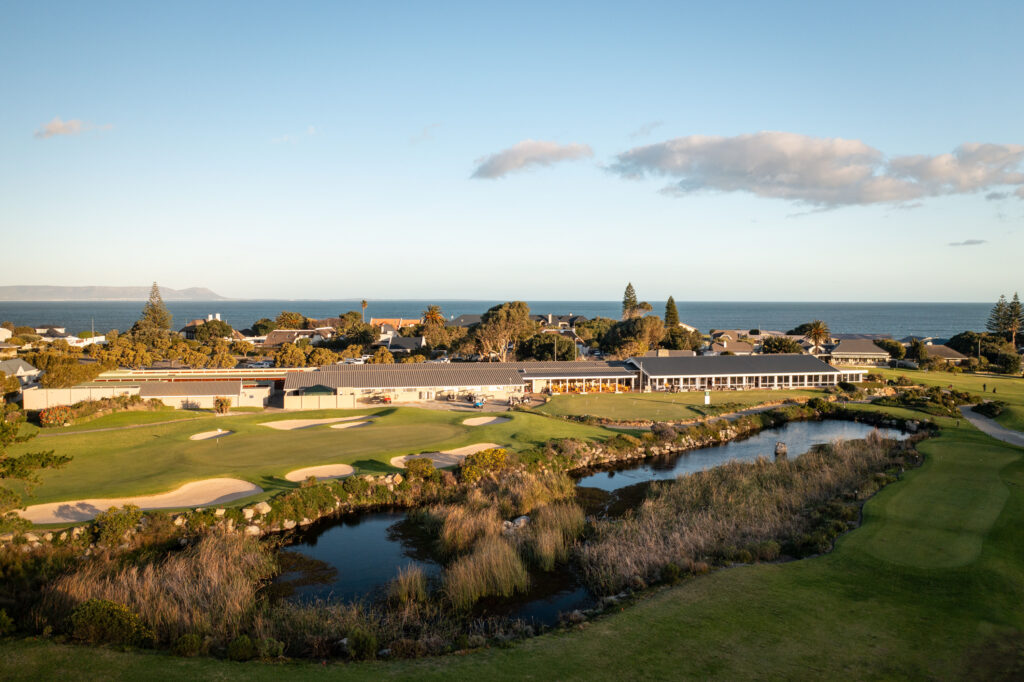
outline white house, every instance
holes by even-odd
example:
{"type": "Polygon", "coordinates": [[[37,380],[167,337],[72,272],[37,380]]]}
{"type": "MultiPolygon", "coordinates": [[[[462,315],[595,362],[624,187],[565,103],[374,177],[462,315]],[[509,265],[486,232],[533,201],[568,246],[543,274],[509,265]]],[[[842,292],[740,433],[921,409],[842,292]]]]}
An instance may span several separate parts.
{"type": "Polygon", "coordinates": [[[6,360],[0,362],[0,372],[7,376],[13,376],[17,377],[22,387],[24,387],[36,384],[42,372],[27,362],[19,358],[6,360]]]}

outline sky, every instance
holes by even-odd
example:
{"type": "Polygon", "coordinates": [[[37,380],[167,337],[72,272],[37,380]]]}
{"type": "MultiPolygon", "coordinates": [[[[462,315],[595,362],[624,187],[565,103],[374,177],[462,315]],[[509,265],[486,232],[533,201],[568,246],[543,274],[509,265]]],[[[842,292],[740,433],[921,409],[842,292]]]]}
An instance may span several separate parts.
{"type": "Polygon", "coordinates": [[[1024,118],[1022,3],[861,3],[339,2],[95,3],[0,2],[0,285],[204,286],[231,298],[415,298],[615,300],[631,280],[641,298],[691,300],[986,301],[1024,287],[1024,118]]]}

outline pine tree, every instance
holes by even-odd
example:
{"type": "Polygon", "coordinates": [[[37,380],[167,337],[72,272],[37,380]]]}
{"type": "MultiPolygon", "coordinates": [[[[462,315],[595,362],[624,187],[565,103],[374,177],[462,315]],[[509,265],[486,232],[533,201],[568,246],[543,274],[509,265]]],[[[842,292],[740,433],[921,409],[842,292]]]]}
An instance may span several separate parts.
{"type": "Polygon", "coordinates": [[[1001,295],[999,299],[991,311],[987,325],[987,330],[992,333],[1002,335],[1008,331],[1008,320],[1009,304],[1006,299],[1005,295],[1001,295]]]}
{"type": "Polygon", "coordinates": [[[679,317],[677,307],[673,297],[669,296],[666,305],[664,321],[665,327],[669,329],[679,326],[679,317]]]}
{"type": "Polygon", "coordinates": [[[132,332],[148,337],[154,337],[159,336],[171,329],[172,316],[162,299],[158,285],[154,281],[149,298],[143,309],[142,315],[133,327],[132,332]]]}
{"type": "Polygon", "coordinates": [[[631,282],[626,285],[622,306],[622,315],[623,319],[629,319],[635,315],[637,309],[638,303],[635,290],[631,282]]]}
{"type": "Polygon", "coordinates": [[[1015,292],[1011,301],[1007,306],[1006,311],[1006,331],[1009,332],[1011,344],[1016,348],[1016,336],[1021,330],[1024,325],[1024,309],[1017,293],[1015,292]]]}

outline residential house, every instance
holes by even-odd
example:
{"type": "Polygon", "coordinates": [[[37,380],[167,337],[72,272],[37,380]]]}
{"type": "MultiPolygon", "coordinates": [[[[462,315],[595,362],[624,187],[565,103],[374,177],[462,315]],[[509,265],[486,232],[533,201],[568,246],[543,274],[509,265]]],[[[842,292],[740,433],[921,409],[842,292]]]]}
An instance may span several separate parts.
{"type": "Polygon", "coordinates": [[[320,329],[298,330],[273,330],[268,333],[263,343],[264,348],[276,348],[286,343],[294,343],[300,339],[305,338],[314,344],[333,337],[335,332],[334,328],[318,328],[320,329]]]}
{"type": "Polygon", "coordinates": [[[862,338],[842,340],[831,348],[829,355],[832,365],[859,365],[882,366],[888,365],[890,358],[889,353],[875,344],[873,340],[862,338]]]}
{"type": "Polygon", "coordinates": [[[18,347],[12,344],[0,343],[0,358],[10,358],[16,356],[18,347]]]}
{"type": "Polygon", "coordinates": [[[656,349],[647,351],[643,356],[644,358],[659,357],[694,357],[697,355],[695,351],[691,350],[656,349]]]}
{"type": "Polygon", "coordinates": [[[448,322],[448,326],[467,328],[480,323],[483,315],[475,314],[464,314],[454,318],[448,322]]]}
{"type": "Polygon", "coordinates": [[[388,325],[399,331],[404,328],[409,327],[414,327],[422,323],[422,319],[390,318],[371,318],[369,324],[372,326],[379,326],[388,325]]]}
{"type": "Polygon", "coordinates": [[[531,315],[530,318],[546,329],[574,330],[577,324],[587,321],[586,317],[570,313],[567,315],[555,315],[551,314],[543,315],[531,315]]]}
{"type": "Polygon", "coordinates": [[[8,359],[0,362],[0,372],[7,376],[12,376],[17,377],[23,389],[24,388],[37,384],[42,372],[21,358],[8,359]]]}
{"type": "Polygon", "coordinates": [[[5,342],[13,336],[13,332],[5,327],[0,327],[0,343],[5,342]]]}
{"type": "Polygon", "coordinates": [[[929,358],[937,359],[946,362],[947,364],[960,365],[968,360],[967,356],[944,344],[926,344],[925,348],[929,358]]]}
{"type": "Polygon", "coordinates": [[[723,335],[714,340],[702,351],[702,355],[712,356],[725,354],[738,355],[752,355],[754,352],[754,347],[751,343],[744,341],[738,341],[730,340],[728,335],[723,335]]]}

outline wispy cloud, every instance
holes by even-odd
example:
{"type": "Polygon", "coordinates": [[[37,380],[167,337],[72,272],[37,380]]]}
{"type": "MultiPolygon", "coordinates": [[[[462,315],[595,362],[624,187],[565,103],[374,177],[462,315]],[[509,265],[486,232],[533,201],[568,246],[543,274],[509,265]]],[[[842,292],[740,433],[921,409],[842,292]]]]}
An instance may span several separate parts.
{"type": "Polygon", "coordinates": [[[646,123],[630,133],[629,136],[632,139],[636,139],[649,136],[654,130],[664,125],[663,121],[655,121],[646,123]]]}
{"type": "Polygon", "coordinates": [[[62,120],[59,116],[55,116],[51,121],[43,125],[35,131],[34,137],[38,139],[44,139],[59,136],[75,135],[92,130],[108,130],[112,128],[111,124],[98,125],[89,123],[78,119],[62,120]]]}
{"type": "Polygon", "coordinates": [[[662,191],[679,197],[701,191],[746,192],[759,196],[785,199],[826,208],[883,203],[906,203],[932,196],[970,193],[1003,186],[1019,186],[1016,193],[1024,198],[1024,173],[1020,169],[1024,156],[1024,145],[964,143],[948,154],[887,157],[879,150],[859,140],[811,137],[794,133],[768,131],[731,137],[691,136],[635,148],[619,154],[609,170],[625,178],[659,176],[672,178],[674,182],[662,191]]]}
{"type": "Polygon", "coordinates": [[[432,123],[422,128],[415,136],[411,137],[409,141],[413,146],[433,139],[433,133],[442,125],[439,123],[432,123]]]}
{"type": "Polygon", "coordinates": [[[947,245],[952,247],[973,246],[981,245],[987,243],[987,240],[978,239],[969,239],[959,242],[952,242],[947,245]]]}
{"type": "Polygon", "coordinates": [[[315,136],[320,133],[319,129],[312,125],[308,125],[304,132],[295,134],[291,133],[286,134],[280,137],[270,139],[272,144],[283,144],[294,143],[302,139],[315,136]]]}
{"type": "Polygon", "coordinates": [[[586,144],[573,143],[562,145],[555,142],[534,140],[524,140],[507,149],[476,160],[477,166],[471,177],[479,179],[493,179],[503,177],[509,173],[537,166],[548,166],[558,162],[575,160],[592,157],[594,151],[586,144]]]}

